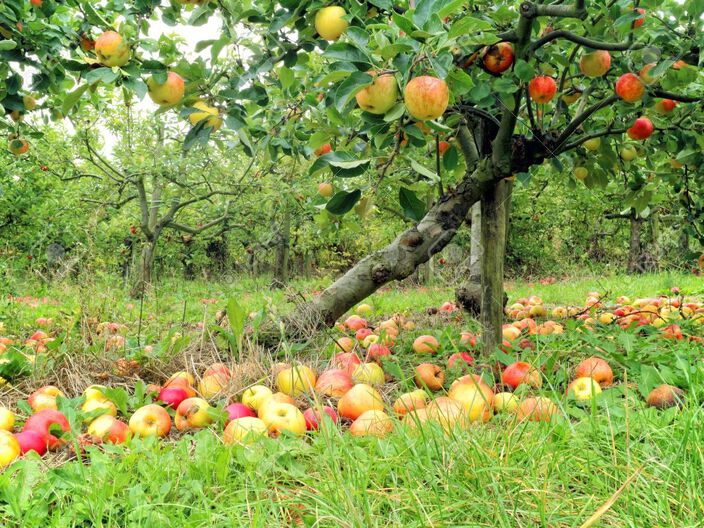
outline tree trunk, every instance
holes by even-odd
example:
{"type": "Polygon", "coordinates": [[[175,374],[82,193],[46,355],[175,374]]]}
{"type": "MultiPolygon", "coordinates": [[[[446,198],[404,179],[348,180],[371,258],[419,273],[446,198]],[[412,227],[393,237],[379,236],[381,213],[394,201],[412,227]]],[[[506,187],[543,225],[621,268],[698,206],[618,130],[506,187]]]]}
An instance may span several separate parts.
{"type": "Polygon", "coordinates": [[[505,245],[506,237],[507,205],[511,195],[511,181],[503,180],[492,189],[488,190],[482,197],[481,205],[482,209],[482,222],[481,233],[482,237],[481,304],[481,311],[483,352],[487,356],[493,353],[502,341],[502,327],[505,302],[503,286],[505,245]]]}
{"type": "Polygon", "coordinates": [[[629,251],[627,271],[632,274],[641,273],[642,271],[640,266],[641,250],[641,245],[640,238],[643,219],[640,218],[633,212],[630,219],[630,234],[629,251]]]}
{"type": "Polygon", "coordinates": [[[291,336],[308,336],[311,329],[325,325],[332,326],[338,318],[353,306],[373,293],[379,288],[390,281],[403,279],[411,275],[418,266],[440,251],[450,242],[465,219],[470,207],[490,188],[494,186],[494,172],[490,162],[485,160],[453,190],[449,190],[428,212],[418,225],[406,230],[387,246],[365,257],[323,292],[308,303],[301,305],[286,319],[287,331],[291,336]]]}
{"type": "Polygon", "coordinates": [[[482,215],[481,210],[481,202],[479,201],[472,206],[471,213],[471,232],[470,251],[469,274],[469,281],[475,283],[481,283],[481,257],[482,253],[481,236],[482,215]]]}
{"type": "Polygon", "coordinates": [[[660,245],[660,216],[657,210],[651,214],[651,223],[652,259],[655,271],[659,271],[660,269],[661,252],[660,245]]]}
{"type": "Polygon", "coordinates": [[[156,243],[156,239],[146,240],[143,244],[136,276],[131,291],[132,298],[141,298],[151,284],[152,280],[152,273],[155,257],[156,243]]]}
{"type": "Polygon", "coordinates": [[[290,236],[290,212],[286,210],[279,229],[278,237],[276,248],[276,256],[272,286],[275,288],[281,288],[288,282],[289,270],[290,236]]]}

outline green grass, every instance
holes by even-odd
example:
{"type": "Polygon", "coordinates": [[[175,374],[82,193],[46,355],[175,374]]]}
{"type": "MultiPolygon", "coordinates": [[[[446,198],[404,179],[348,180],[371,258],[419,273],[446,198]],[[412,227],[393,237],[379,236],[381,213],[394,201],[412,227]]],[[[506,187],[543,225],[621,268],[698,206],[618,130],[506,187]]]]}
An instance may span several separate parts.
{"type": "MultiPolygon", "coordinates": [[[[579,527],[612,497],[614,502],[593,527],[700,527],[704,513],[704,433],[701,400],[704,375],[701,345],[663,340],[655,334],[640,335],[610,328],[589,334],[570,328],[561,336],[536,336],[536,349],[523,357],[546,368],[542,393],[559,402],[561,416],[550,423],[518,423],[509,416],[498,416],[486,424],[448,434],[431,426],[414,433],[400,427],[385,439],[355,438],[337,428],[302,438],[266,439],[252,448],[223,446],[218,427],[161,442],[133,440],[129,446],[88,447],[80,459],[27,457],[0,473],[0,526],[11,528],[54,527],[229,527],[233,526],[408,527],[579,527]],[[599,347],[613,367],[620,382],[591,406],[581,407],[563,397],[571,367],[599,347]],[[687,388],[685,408],[662,411],[645,408],[643,394],[663,381],[687,388]]],[[[269,291],[264,281],[247,281],[228,284],[165,284],[145,303],[143,333],[156,341],[177,328],[187,333],[195,321],[208,320],[227,298],[237,296],[249,311],[270,304],[282,309],[284,293],[269,291]],[[217,296],[221,304],[205,306],[198,299],[217,296]]],[[[139,318],[139,304],[127,309],[130,302],[118,289],[101,286],[90,295],[66,284],[42,291],[33,288],[16,294],[49,295],[62,303],[36,307],[5,305],[5,333],[27,333],[38,315],[54,316],[63,325],[72,324],[81,305],[88,314],[127,323],[133,340],[139,318]]],[[[518,283],[509,286],[511,299],[537,293],[549,304],[580,304],[589,290],[616,295],[649,296],[664,293],[676,284],[687,294],[703,292],[695,277],[655,275],[635,278],[617,277],[585,278],[547,286],[518,283]]],[[[424,316],[425,309],[453,298],[449,287],[401,291],[395,288],[372,296],[376,316],[405,311],[420,327],[396,346],[401,375],[393,391],[411,388],[409,370],[415,360],[407,353],[412,337],[426,331],[437,334],[448,348],[463,324],[438,316],[424,316]]],[[[303,353],[313,357],[328,354],[329,344],[322,338],[313,341],[303,353]]],[[[80,356],[78,333],[67,338],[70,349],[56,352],[80,356]]],[[[479,364],[487,378],[497,358],[485,358],[479,364]]],[[[300,283],[295,286],[308,293],[321,285],[300,283]]],[[[17,392],[5,391],[1,401],[17,399],[17,392]]]]}

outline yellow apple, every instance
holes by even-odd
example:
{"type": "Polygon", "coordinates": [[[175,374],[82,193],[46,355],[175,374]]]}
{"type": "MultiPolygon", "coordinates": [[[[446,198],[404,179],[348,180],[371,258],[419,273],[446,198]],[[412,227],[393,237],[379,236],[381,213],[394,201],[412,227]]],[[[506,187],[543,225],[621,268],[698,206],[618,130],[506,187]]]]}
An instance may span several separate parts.
{"type": "Polygon", "coordinates": [[[352,376],[353,382],[358,383],[372,385],[382,385],[385,380],[384,370],[376,363],[371,362],[369,363],[362,363],[356,366],[353,372],[352,376]]]}
{"type": "Polygon", "coordinates": [[[221,374],[210,374],[202,378],[198,386],[198,391],[203,398],[208,399],[214,398],[222,393],[229,386],[229,380],[221,374]]]}
{"type": "MultiPolygon", "coordinates": [[[[87,413],[93,413],[96,411],[102,411],[101,414],[105,414],[115,417],[117,414],[117,407],[113,402],[105,398],[91,398],[93,399],[86,400],[81,407],[82,412],[87,413]]],[[[94,415],[93,417],[85,419],[86,423],[92,421],[95,417],[94,415]]]]}
{"type": "Polygon", "coordinates": [[[479,384],[459,383],[451,386],[448,396],[452,399],[461,403],[463,408],[467,415],[468,419],[472,422],[479,420],[486,422],[491,418],[494,393],[489,389],[479,384]]]}
{"type": "Polygon", "coordinates": [[[363,413],[354,421],[350,427],[350,433],[354,436],[370,436],[383,437],[393,431],[394,426],[393,421],[384,411],[378,410],[368,410],[363,413]]]}
{"type": "Polygon", "coordinates": [[[304,393],[312,393],[315,386],[317,378],[315,372],[309,367],[302,365],[298,365],[282,371],[277,375],[276,381],[278,390],[293,397],[296,397],[304,393]]]}
{"type": "Polygon", "coordinates": [[[242,398],[242,403],[256,411],[263,402],[274,393],[267,387],[263,385],[255,385],[243,391],[242,398]]]}
{"type": "Polygon", "coordinates": [[[189,113],[188,118],[192,125],[194,126],[205,120],[205,127],[209,127],[212,128],[212,132],[216,132],[221,126],[223,121],[222,120],[218,109],[209,105],[203,101],[197,101],[191,106],[201,111],[189,113]]]}
{"type": "Polygon", "coordinates": [[[130,437],[130,430],[127,424],[117,419],[113,416],[106,414],[99,417],[92,421],[88,427],[87,432],[95,441],[102,442],[106,442],[116,444],[124,443],[130,437]]]}
{"type": "Polygon", "coordinates": [[[175,72],[168,72],[166,81],[162,84],[157,83],[153,76],[147,82],[149,96],[157,105],[168,106],[177,104],[183,99],[185,92],[185,84],[183,78],[175,72]]]}
{"type": "Polygon", "coordinates": [[[15,418],[14,413],[8,409],[0,406],[0,430],[10,431],[14,428],[15,418]]]}
{"type": "Polygon", "coordinates": [[[378,75],[374,72],[369,72],[374,78],[373,83],[359,91],[355,96],[358,106],[363,110],[372,114],[381,115],[389,111],[396,103],[398,96],[398,89],[395,77],[391,74],[378,75]]]}
{"type": "Polygon", "coordinates": [[[263,412],[260,417],[266,426],[269,432],[273,436],[278,436],[283,430],[296,435],[302,435],[307,431],[305,419],[302,412],[292,404],[276,402],[267,404],[263,412]]]}
{"type": "Polygon", "coordinates": [[[176,427],[181,431],[188,429],[192,429],[204,427],[210,424],[213,420],[209,413],[210,406],[206,400],[197,397],[188,398],[179,404],[174,419],[176,427]]]}
{"type": "Polygon", "coordinates": [[[225,429],[223,439],[225,444],[231,445],[237,443],[248,444],[262,437],[267,435],[268,429],[266,423],[260,419],[255,417],[242,417],[229,422],[225,429]]]}
{"type": "Polygon", "coordinates": [[[10,431],[0,430],[0,468],[6,467],[8,465],[17,458],[19,457],[21,452],[20,445],[18,441],[10,431]]]}
{"type": "Polygon", "coordinates": [[[518,409],[519,401],[515,394],[507,392],[502,392],[495,395],[493,399],[493,407],[495,412],[503,412],[514,413],[518,409]]]}
{"type": "Polygon", "coordinates": [[[601,387],[597,381],[590,377],[579,377],[571,382],[568,387],[568,395],[578,401],[583,401],[590,400],[597,395],[602,393],[601,387]]]}
{"type": "Polygon", "coordinates": [[[329,41],[337,40],[347,28],[349,24],[344,18],[347,14],[344,8],[337,6],[329,6],[320,9],[316,14],[315,19],[315,29],[322,38],[329,41]]]}

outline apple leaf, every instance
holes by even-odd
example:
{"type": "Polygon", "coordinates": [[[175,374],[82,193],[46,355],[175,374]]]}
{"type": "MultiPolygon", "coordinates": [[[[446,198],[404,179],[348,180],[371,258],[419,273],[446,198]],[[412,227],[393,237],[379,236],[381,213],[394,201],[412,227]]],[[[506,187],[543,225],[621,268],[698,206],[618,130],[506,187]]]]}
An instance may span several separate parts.
{"type": "Polygon", "coordinates": [[[343,112],[345,108],[359,91],[373,82],[373,78],[369,74],[361,72],[354,72],[339,85],[335,93],[335,107],[339,112],[343,112]]]}
{"type": "Polygon", "coordinates": [[[417,196],[413,191],[404,187],[400,187],[399,192],[399,203],[405,216],[413,221],[418,222],[426,215],[426,206],[417,196]]]}
{"type": "Polygon", "coordinates": [[[72,92],[67,95],[62,105],[62,113],[67,116],[68,114],[78,101],[86,90],[88,89],[89,85],[85,85],[81,86],[72,92]]]}
{"type": "Polygon", "coordinates": [[[433,171],[424,166],[415,160],[411,159],[410,161],[412,169],[416,172],[427,178],[433,182],[438,181],[438,175],[433,171]]]}
{"type": "Polygon", "coordinates": [[[341,60],[351,62],[358,62],[371,64],[371,62],[365,53],[357,47],[349,43],[343,42],[336,42],[328,47],[325,51],[323,55],[328,58],[341,60]]]}
{"type": "Polygon", "coordinates": [[[325,208],[329,212],[335,215],[339,216],[343,215],[352,209],[361,197],[361,191],[358,189],[350,192],[342,191],[337,192],[327,203],[325,208]]]}
{"type": "Polygon", "coordinates": [[[0,51],[7,51],[15,49],[17,45],[15,41],[13,40],[0,40],[0,51]]]}

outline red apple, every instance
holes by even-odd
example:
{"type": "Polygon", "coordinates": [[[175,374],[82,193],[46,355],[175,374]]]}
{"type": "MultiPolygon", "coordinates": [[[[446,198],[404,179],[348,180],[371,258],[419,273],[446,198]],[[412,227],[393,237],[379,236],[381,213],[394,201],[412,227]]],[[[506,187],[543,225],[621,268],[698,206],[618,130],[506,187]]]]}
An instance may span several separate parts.
{"type": "Polygon", "coordinates": [[[437,391],[442,389],[445,379],[445,375],[443,371],[439,366],[429,363],[423,363],[415,367],[415,383],[420,388],[427,388],[433,391],[437,391]]]}
{"type": "Polygon", "coordinates": [[[637,8],[636,11],[639,15],[639,19],[638,17],[633,23],[633,27],[635,28],[639,28],[644,24],[646,11],[644,8],[637,8]]]}
{"type": "Polygon", "coordinates": [[[323,406],[321,410],[310,408],[303,412],[303,417],[304,415],[307,430],[317,430],[324,417],[322,413],[323,412],[331,419],[333,424],[337,424],[338,420],[337,414],[333,408],[328,406],[323,406]]]}
{"type": "Polygon", "coordinates": [[[662,114],[663,113],[668,113],[673,111],[676,106],[676,101],[669,99],[662,99],[655,104],[655,110],[662,114]]]}
{"type": "Polygon", "coordinates": [[[528,89],[531,99],[540,104],[545,104],[552,100],[557,91],[557,86],[555,81],[552,77],[546,76],[539,76],[534,78],[529,82],[528,89]]]}
{"type": "Polygon", "coordinates": [[[343,370],[347,372],[351,375],[355,369],[361,362],[360,358],[355,354],[351,352],[346,352],[344,353],[340,353],[335,356],[332,361],[332,366],[343,370]]]}
{"type": "Polygon", "coordinates": [[[502,383],[516,389],[517,386],[521,384],[526,384],[536,388],[540,388],[542,384],[542,380],[540,372],[527,362],[518,361],[507,366],[502,375],[502,383]]]}
{"type": "Polygon", "coordinates": [[[499,74],[510,68],[514,60],[514,52],[511,44],[507,42],[500,42],[500,43],[490,46],[484,48],[482,62],[485,69],[490,72],[495,74],[499,74]]]}
{"type": "Polygon", "coordinates": [[[454,353],[448,358],[448,368],[452,368],[457,363],[461,367],[470,366],[474,363],[474,359],[469,353],[465,352],[460,352],[454,353]]]}
{"type": "Polygon", "coordinates": [[[329,369],[320,374],[316,382],[315,391],[329,397],[341,397],[354,386],[351,375],[348,371],[341,369],[329,369]]]}
{"type": "Polygon", "coordinates": [[[180,403],[189,397],[188,393],[181,387],[176,385],[173,385],[162,388],[159,392],[156,400],[163,403],[168,407],[175,409],[180,405],[180,403]]]}
{"type": "Polygon", "coordinates": [[[616,94],[623,100],[630,103],[634,103],[641,100],[645,92],[645,86],[639,77],[632,73],[625,73],[617,81],[615,87],[616,94]]]}
{"type": "MultiPolygon", "coordinates": [[[[447,150],[449,150],[450,146],[451,146],[449,142],[445,141],[440,141],[438,144],[438,151],[441,157],[442,156],[443,156],[447,150]]],[[[439,259],[442,260],[444,259],[439,259]]]]}
{"type": "Polygon", "coordinates": [[[606,361],[598,357],[593,356],[586,359],[579,363],[575,369],[575,377],[590,377],[599,383],[601,387],[606,387],[612,384],[614,379],[614,375],[612,369],[606,361]]]}
{"type": "Polygon", "coordinates": [[[34,414],[28,418],[24,426],[23,431],[33,431],[41,435],[44,442],[50,450],[56,449],[66,441],[54,435],[51,431],[55,426],[60,429],[65,433],[71,431],[69,423],[65,415],[57,410],[45,409],[34,414]]]}
{"type": "Polygon", "coordinates": [[[251,408],[244,404],[235,402],[225,407],[225,411],[227,412],[228,416],[227,422],[240,418],[245,417],[256,417],[257,415],[251,408]]]}
{"type": "Polygon", "coordinates": [[[645,140],[653,134],[654,128],[653,124],[649,118],[645,117],[640,117],[635,120],[633,125],[627,130],[627,133],[630,138],[636,140],[645,140]]]}
{"type": "Polygon", "coordinates": [[[404,101],[409,114],[414,118],[421,121],[431,120],[435,120],[443,115],[449,103],[449,89],[446,82],[435,77],[429,76],[420,76],[414,78],[409,81],[404,90],[404,101]]]}
{"type": "Polygon", "coordinates": [[[17,433],[14,435],[20,446],[21,454],[23,455],[32,450],[36,452],[41,456],[45,454],[47,450],[47,444],[41,434],[33,430],[28,430],[17,433]]]}
{"type": "Polygon", "coordinates": [[[330,152],[331,152],[331,147],[329,143],[325,143],[327,144],[322,145],[316,149],[315,148],[314,154],[317,156],[321,156],[330,152]]]}
{"type": "Polygon", "coordinates": [[[382,344],[378,343],[372,343],[367,350],[366,361],[379,361],[383,357],[389,357],[391,354],[391,350],[386,346],[382,344]]]}

